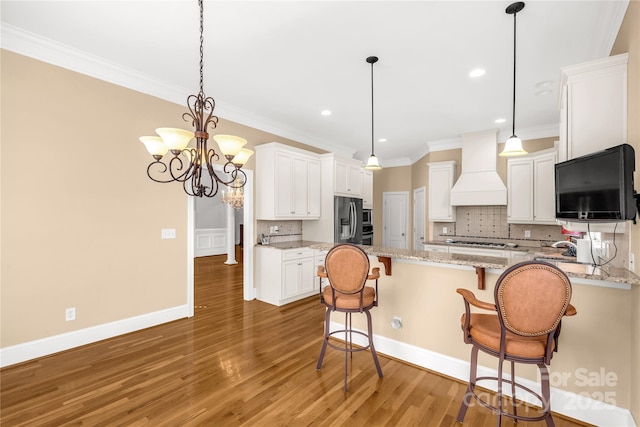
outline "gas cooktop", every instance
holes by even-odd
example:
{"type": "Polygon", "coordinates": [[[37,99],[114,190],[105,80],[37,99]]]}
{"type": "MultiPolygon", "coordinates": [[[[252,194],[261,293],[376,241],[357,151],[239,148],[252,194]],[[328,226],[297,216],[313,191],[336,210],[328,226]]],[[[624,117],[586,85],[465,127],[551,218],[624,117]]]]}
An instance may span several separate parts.
{"type": "Polygon", "coordinates": [[[447,243],[460,245],[471,246],[483,247],[492,248],[502,248],[515,247],[518,245],[511,243],[504,243],[490,242],[482,241],[484,242],[474,241],[460,241],[451,239],[447,239],[445,242],[447,243]]]}

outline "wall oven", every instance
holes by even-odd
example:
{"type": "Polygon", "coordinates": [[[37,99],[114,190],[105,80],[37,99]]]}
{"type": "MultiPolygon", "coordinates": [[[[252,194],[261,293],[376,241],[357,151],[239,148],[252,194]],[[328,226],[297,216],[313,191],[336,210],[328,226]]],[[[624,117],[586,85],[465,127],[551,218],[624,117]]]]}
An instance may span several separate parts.
{"type": "Polygon", "coordinates": [[[363,225],[362,240],[362,244],[371,246],[373,243],[373,225],[372,225],[366,224],[368,225],[363,225]]]}

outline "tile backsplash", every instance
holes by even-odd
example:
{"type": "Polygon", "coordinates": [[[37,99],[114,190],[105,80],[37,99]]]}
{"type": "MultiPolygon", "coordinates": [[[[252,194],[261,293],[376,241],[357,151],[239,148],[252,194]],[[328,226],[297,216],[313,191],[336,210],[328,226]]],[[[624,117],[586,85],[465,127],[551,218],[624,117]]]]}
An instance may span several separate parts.
{"type": "Polygon", "coordinates": [[[269,240],[270,243],[273,243],[302,240],[302,221],[298,220],[269,221],[259,220],[256,222],[258,241],[259,242],[262,235],[266,236],[269,240]],[[272,227],[277,227],[279,232],[272,231],[272,227]]]}
{"type": "Polygon", "coordinates": [[[525,246],[535,246],[566,239],[561,233],[561,225],[508,224],[507,219],[507,206],[458,206],[456,210],[456,223],[434,223],[434,240],[444,240],[451,237],[477,238],[484,240],[498,241],[505,240],[525,246]],[[447,233],[442,233],[443,227],[447,227],[447,233]],[[529,231],[530,237],[525,237],[525,231],[529,231]]]}

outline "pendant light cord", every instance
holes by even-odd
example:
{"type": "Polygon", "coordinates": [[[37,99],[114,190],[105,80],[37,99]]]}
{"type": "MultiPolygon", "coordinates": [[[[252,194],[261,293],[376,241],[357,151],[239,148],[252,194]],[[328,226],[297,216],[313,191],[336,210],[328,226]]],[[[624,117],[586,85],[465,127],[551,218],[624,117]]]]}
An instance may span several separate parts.
{"type": "Polygon", "coordinates": [[[200,70],[199,68],[200,76],[200,93],[204,99],[203,80],[203,40],[204,42],[203,33],[203,0],[199,0],[200,18],[200,25],[199,29],[200,33],[200,70]]]}
{"type": "Polygon", "coordinates": [[[373,72],[373,68],[374,62],[371,62],[371,134],[372,150],[371,154],[373,157],[374,153],[374,91],[373,72]]]}
{"type": "Polygon", "coordinates": [[[513,66],[513,105],[512,112],[513,110],[512,121],[512,136],[515,136],[515,120],[516,98],[516,18],[517,12],[513,12],[514,20],[514,26],[513,49],[513,59],[514,57],[513,66]]]}

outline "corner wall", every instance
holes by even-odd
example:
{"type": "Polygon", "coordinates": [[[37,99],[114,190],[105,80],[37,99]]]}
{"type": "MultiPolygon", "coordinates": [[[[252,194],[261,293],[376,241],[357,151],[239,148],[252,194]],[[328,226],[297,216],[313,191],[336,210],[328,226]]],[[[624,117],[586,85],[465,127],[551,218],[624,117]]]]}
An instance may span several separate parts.
{"type": "MultiPolygon", "coordinates": [[[[634,147],[636,154],[636,171],[634,177],[636,191],[640,192],[640,56],[640,0],[631,0],[629,4],[623,22],[612,50],[611,55],[629,52],[628,65],[628,76],[627,113],[628,121],[627,133],[628,143],[634,147]]],[[[631,411],[637,424],[640,424],[640,291],[639,287],[633,287],[631,296],[632,312],[631,325],[632,329],[631,356],[632,363],[631,370],[631,411]]],[[[628,223],[631,227],[630,238],[630,249],[635,255],[635,273],[640,275],[640,222],[635,225],[628,223]]]]}

